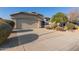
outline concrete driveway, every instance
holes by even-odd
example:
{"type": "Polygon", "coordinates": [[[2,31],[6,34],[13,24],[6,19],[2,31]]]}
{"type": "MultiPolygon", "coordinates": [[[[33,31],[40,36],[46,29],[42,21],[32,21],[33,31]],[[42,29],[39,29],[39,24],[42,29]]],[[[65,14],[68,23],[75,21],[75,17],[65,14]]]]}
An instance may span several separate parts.
{"type": "Polygon", "coordinates": [[[7,41],[7,42],[0,46],[0,50],[9,51],[79,51],[79,31],[75,31],[73,32],[69,31],[63,32],[50,30],[42,29],[34,29],[33,31],[31,30],[23,30],[19,31],[21,30],[15,32],[18,32],[16,33],[11,34],[7,41]]]}

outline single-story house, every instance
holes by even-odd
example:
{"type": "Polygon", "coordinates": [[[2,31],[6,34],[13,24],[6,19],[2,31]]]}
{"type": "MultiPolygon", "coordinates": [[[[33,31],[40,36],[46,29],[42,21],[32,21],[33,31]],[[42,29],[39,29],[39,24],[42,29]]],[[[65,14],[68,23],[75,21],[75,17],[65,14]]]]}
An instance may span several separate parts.
{"type": "Polygon", "coordinates": [[[43,15],[39,14],[35,12],[29,12],[31,13],[27,12],[21,12],[13,14],[10,15],[12,20],[15,22],[15,28],[20,29],[29,29],[40,28],[41,26],[41,22],[43,19],[43,15]]]}

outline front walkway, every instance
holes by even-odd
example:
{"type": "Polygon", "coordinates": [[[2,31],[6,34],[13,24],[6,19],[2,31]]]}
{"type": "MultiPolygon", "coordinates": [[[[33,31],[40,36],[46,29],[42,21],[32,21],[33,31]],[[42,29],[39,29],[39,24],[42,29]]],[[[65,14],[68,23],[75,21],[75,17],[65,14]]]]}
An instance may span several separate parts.
{"type": "Polygon", "coordinates": [[[42,29],[34,29],[36,30],[31,31],[33,30],[30,30],[26,31],[28,30],[17,31],[17,33],[10,34],[12,35],[9,37],[9,39],[4,45],[0,46],[0,50],[3,50],[8,51],[6,50],[13,51],[74,51],[72,50],[77,51],[79,51],[79,31],[71,32],[72,31],[67,32],[63,32],[50,30],[42,29]]]}

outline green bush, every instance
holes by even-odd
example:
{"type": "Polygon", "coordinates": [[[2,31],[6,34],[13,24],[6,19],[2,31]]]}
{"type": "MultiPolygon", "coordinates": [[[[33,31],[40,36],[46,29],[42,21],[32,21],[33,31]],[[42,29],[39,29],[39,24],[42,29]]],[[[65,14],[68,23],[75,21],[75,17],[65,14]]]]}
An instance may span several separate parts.
{"type": "Polygon", "coordinates": [[[56,13],[53,17],[52,15],[52,18],[50,20],[50,22],[60,23],[63,22],[67,22],[68,20],[67,16],[63,13],[61,12],[56,13]]]}
{"type": "Polygon", "coordinates": [[[12,30],[12,27],[4,21],[2,20],[0,20],[0,44],[1,44],[5,41],[6,41],[12,30]]]}
{"type": "Polygon", "coordinates": [[[69,24],[65,24],[67,25],[63,28],[66,30],[72,30],[76,28],[75,25],[76,24],[71,23],[67,23],[69,24]]]}

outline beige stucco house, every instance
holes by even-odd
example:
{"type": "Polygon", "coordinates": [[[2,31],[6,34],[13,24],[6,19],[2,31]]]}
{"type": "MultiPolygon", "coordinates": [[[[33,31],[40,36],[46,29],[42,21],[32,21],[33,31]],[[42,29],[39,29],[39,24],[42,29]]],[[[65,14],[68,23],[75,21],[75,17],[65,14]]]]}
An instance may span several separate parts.
{"type": "Polygon", "coordinates": [[[40,28],[41,26],[41,22],[43,19],[43,15],[35,13],[36,12],[29,12],[31,13],[25,12],[21,12],[13,14],[10,15],[12,19],[15,23],[15,28],[20,29],[29,29],[40,28]]]}
{"type": "Polygon", "coordinates": [[[36,12],[29,12],[31,13],[25,12],[21,12],[13,14],[10,15],[12,20],[15,22],[15,28],[20,29],[29,29],[40,28],[41,27],[40,23],[41,25],[41,20],[43,20],[43,15],[35,13],[36,12]]]}

